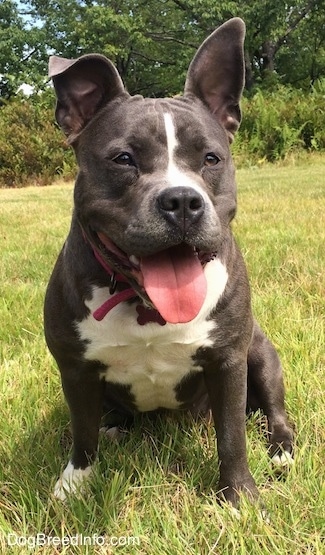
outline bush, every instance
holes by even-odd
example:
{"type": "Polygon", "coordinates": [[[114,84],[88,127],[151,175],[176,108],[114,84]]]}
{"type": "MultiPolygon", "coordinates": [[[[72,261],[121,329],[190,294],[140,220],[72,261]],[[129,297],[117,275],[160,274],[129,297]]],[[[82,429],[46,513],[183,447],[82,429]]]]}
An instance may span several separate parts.
{"type": "MultiPolygon", "coordinates": [[[[243,120],[233,147],[233,152],[239,165],[256,163],[262,161],[275,161],[283,159],[292,152],[304,149],[308,151],[320,151],[325,149],[325,81],[320,81],[309,94],[280,85],[275,91],[265,91],[259,90],[250,98],[244,98],[242,104],[243,120]]],[[[70,180],[76,171],[73,151],[67,144],[63,135],[54,120],[54,109],[55,101],[53,91],[49,90],[41,95],[36,95],[29,98],[18,97],[0,108],[0,186],[16,187],[31,183],[43,185],[51,183],[57,175],[70,180]]]]}
{"type": "Polygon", "coordinates": [[[325,85],[320,83],[310,94],[283,86],[278,87],[276,91],[269,92],[258,90],[252,98],[244,98],[242,104],[243,120],[232,151],[241,159],[247,156],[250,162],[258,160],[274,161],[285,158],[289,153],[300,149],[315,150],[325,150],[325,136],[324,132],[325,124],[325,85]]]}
{"type": "Polygon", "coordinates": [[[45,93],[40,97],[18,97],[2,106],[0,110],[0,186],[15,187],[31,183],[45,185],[53,182],[55,176],[71,177],[75,170],[74,156],[71,148],[67,145],[63,135],[54,123],[54,109],[55,101],[52,94],[45,93]]]}

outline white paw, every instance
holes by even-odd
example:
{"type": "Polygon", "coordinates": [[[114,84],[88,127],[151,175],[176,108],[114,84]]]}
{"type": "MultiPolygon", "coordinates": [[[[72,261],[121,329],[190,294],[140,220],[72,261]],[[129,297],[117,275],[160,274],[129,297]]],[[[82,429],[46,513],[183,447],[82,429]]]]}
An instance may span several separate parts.
{"type": "Polygon", "coordinates": [[[272,462],[276,467],[281,468],[285,468],[293,465],[294,461],[294,460],[291,454],[287,451],[283,451],[279,453],[278,453],[271,458],[272,462]]]}
{"type": "Polygon", "coordinates": [[[239,510],[232,505],[230,505],[229,508],[229,512],[231,516],[232,517],[238,520],[242,519],[241,518],[241,514],[239,510]]]}
{"type": "Polygon", "coordinates": [[[118,426],[117,426],[109,428],[105,427],[100,428],[99,432],[104,436],[111,441],[118,441],[122,439],[122,435],[126,433],[118,426]]]}
{"type": "Polygon", "coordinates": [[[54,496],[62,501],[65,501],[68,495],[80,492],[82,485],[89,477],[92,471],[92,466],[89,466],[84,469],[75,468],[70,460],[69,462],[56,484],[54,488],[54,496]]]}

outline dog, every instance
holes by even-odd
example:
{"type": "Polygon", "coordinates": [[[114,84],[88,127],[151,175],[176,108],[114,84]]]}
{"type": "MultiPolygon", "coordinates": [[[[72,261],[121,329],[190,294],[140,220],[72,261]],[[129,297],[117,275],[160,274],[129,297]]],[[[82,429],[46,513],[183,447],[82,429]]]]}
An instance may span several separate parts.
{"type": "Polygon", "coordinates": [[[247,464],[245,429],[247,411],[263,410],[267,418],[270,457],[281,466],[293,462],[293,434],[285,411],[282,369],[277,353],[252,316],[249,284],[244,262],[233,236],[230,225],[236,213],[235,171],[229,147],[241,121],[240,100],[244,83],[244,21],[235,17],[216,29],[201,45],[189,67],[183,96],[161,99],[129,96],[113,63],[100,54],[85,55],[73,60],[52,56],[49,67],[57,98],[56,119],[74,149],[78,165],[71,227],[50,279],[45,298],[45,333],[47,344],[60,369],[64,394],[70,410],[73,440],[72,457],[55,486],[54,495],[61,500],[78,490],[91,474],[97,451],[101,418],[105,412],[110,427],[119,426],[138,412],[187,410],[195,417],[212,414],[216,432],[220,472],[217,496],[235,506],[242,491],[252,500],[258,499],[258,491],[247,464]]]}

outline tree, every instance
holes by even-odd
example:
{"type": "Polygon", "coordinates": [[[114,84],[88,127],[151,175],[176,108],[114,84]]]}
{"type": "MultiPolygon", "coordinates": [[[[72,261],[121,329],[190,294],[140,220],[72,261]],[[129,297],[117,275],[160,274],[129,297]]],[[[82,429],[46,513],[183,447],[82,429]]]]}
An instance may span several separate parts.
{"type": "Polygon", "coordinates": [[[32,0],[28,2],[20,2],[29,6],[29,11],[41,27],[45,38],[47,50],[66,57],[75,57],[86,52],[96,51],[104,54],[114,61],[130,92],[135,93],[162,95],[168,92],[179,92],[182,87],[186,66],[198,42],[195,38],[195,30],[184,21],[184,14],[171,1],[143,0],[133,1],[127,0],[123,2],[102,0],[95,2],[87,0],[32,0]]]}
{"type": "Polygon", "coordinates": [[[298,87],[307,87],[317,79],[325,75],[324,27],[325,0],[297,0],[289,4],[282,0],[248,0],[244,3],[237,0],[127,0],[20,0],[18,9],[13,0],[3,0],[0,10],[9,12],[2,18],[0,13],[0,73],[7,75],[7,82],[31,82],[41,85],[46,79],[48,54],[54,53],[66,57],[76,57],[87,52],[102,52],[114,61],[130,92],[156,96],[176,93],[182,90],[187,66],[197,47],[212,30],[230,17],[239,16],[246,20],[247,34],[245,45],[246,85],[249,90],[256,85],[268,87],[274,82],[290,83],[298,87]]]}
{"type": "Polygon", "coordinates": [[[0,95],[1,99],[10,97],[19,82],[19,75],[22,68],[22,63],[24,52],[25,37],[22,19],[19,18],[17,9],[13,2],[9,0],[4,0],[0,5],[0,95]]]}
{"type": "Polygon", "coordinates": [[[44,84],[44,73],[43,73],[44,64],[47,54],[44,44],[44,38],[42,30],[38,26],[33,27],[23,18],[18,9],[17,3],[12,0],[3,0],[0,4],[0,102],[16,95],[19,88],[23,83],[31,84],[36,89],[44,84]],[[42,68],[40,72],[39,66],[42,68]]]}
{"type": "Polygon", "coordinates": [[[324,56],[325,38],[325,0],[296,0],[290,4],[282,0],[248,0],[244,3],[237,1],[222,1],[215,3],[208,0],[174,0],[174,3],[202,29],[211,31],[215,26],[215,21],[220,22],[230,17],[239,16],[245,20],[247,28],[247,34],[245,43],[246,87],[250,88],[255,84],[271,83],[269,78],[301,86],[308,85],[312,81],[325,75],[325,60],[324,56]]]}
{"type": "Polygon", "coordinates": [[[315,2],[312,8],[306,16],[300,20],[298,25],[285,38],[282,45],[277,54],[277,71],[284,83],[289,83],[295,86],[312,85],[319,79],[325,76],[325,2],[315,2]]]}

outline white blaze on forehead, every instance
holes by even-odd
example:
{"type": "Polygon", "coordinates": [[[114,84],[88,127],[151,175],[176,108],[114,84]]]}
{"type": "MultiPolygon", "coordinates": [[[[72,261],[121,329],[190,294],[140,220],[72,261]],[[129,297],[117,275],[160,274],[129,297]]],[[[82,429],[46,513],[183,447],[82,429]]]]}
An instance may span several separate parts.
{"type": "Polygon", "coordinates": [[[167,140],[168,158],[168,162],[169,166],[173,164],[174,162],[174,152],[178,144],[178,142],[176,138],[176,134],[174,125],[172,117],[170,113],[164,113],[164,117],[165,125],[167,140]]]}
{"type": "Polygon", "coordinates": [[[205,200],[208,200],[207,196],[200,185],[194,178],[187,174],[185,170],[177,165],[175,154],[177,146],[179,145],[176,135],[176,130],[172,115],[173,114],[165,112],[164,115],[165,128],[167,140],[168,163],[167,170],[167,179],[169,186],[179,186],[190,187],[201,193],[205,200]]]}

